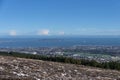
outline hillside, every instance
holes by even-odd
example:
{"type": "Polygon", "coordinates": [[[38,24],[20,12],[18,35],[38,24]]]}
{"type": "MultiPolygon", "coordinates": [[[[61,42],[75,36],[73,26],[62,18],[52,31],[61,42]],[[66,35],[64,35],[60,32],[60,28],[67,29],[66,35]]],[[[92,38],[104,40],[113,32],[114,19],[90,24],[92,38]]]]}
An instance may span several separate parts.
{"type": "Polygon", "coordinates": [[[0,56],[0,80],[120,80],[120,71],[111,70],[107,70],[98,68],[88,67],[80,65],[68,64],[63,63],[51,62],[46,61],[36,60],[21,58],[12,57],[4,56],[0,56]]]}

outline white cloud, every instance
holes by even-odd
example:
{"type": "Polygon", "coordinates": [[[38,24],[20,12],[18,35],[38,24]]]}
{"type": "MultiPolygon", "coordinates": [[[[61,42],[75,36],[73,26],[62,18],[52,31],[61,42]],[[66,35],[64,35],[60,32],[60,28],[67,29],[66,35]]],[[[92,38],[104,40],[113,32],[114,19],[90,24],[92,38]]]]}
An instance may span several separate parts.
{"type": "Polygon", "coordinates": [[[64,35],[66,33],[62,31],[63,32],[59,32],[59,35],[64,35]]]}
{"type": "Polygon", "coordinates": [[[43,30],[39,30],[37,34],[40,35],[49,35],[49,32],[51,32],[47,29],[41,29],[43,30]]]}
{"type": "Polygon", "coordinates": [[[17,35],[17,32],[15,30],[11,30],[10,32],[9,30],[9,35],[13,36],[17,35]]]}

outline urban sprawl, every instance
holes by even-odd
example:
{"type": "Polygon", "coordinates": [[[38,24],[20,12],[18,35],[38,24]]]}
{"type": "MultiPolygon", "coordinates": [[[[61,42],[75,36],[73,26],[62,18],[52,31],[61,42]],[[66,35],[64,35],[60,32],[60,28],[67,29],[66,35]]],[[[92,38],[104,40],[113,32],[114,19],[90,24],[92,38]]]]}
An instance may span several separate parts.
{"type": "Polygon", "coordinates": [[[3,52],[16,52],[29,54],[40,55],[55,56],[60,56],[71,57],[77,59],[82,59],[91,60],[95,60],[99,62],[103,62],[116,61],[120,61],[120,46],[75,46],[71,47],[54,47],[50,48],[52,47],[46,47],[34,48],[28,47],[30,48],[0,48],[0,51],[3,52]]]}

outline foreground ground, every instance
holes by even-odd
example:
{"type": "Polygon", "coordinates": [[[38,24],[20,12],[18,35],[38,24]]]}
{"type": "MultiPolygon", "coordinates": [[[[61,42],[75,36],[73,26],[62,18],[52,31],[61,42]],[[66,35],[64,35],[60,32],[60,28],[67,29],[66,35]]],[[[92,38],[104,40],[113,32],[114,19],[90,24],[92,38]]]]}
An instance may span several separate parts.
{"type": "Polygon", "coordinates": [[[19,58],[11,57],[6,57],[0,56],[0,80],[120,80],[120,71],[110,70],[101,69],[97,68],[81,66],[82,65],[77,65],[61,63],[52,62],[36,60],[28,59],[19,58]]]}

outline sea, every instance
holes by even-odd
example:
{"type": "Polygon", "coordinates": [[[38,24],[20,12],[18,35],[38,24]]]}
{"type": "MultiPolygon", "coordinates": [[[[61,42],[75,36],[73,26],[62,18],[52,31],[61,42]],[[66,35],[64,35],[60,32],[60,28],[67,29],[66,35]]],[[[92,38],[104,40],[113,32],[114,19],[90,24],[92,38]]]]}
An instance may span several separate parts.
{"type": "Polygon", "coordinates": [[[86,45],[90,46],[88,45],[93,46],[91,45],[96,46],[120,46],[120,37],[111,37],[113,38],[109,37],[105,38],[107,37],[60,37],[60,38],[58,37],[56,38],[0,38],[0,48],[23,48],[30,47],[34,48],[45,47],[68,47],[77,46],[86,45]]]}

